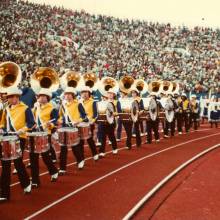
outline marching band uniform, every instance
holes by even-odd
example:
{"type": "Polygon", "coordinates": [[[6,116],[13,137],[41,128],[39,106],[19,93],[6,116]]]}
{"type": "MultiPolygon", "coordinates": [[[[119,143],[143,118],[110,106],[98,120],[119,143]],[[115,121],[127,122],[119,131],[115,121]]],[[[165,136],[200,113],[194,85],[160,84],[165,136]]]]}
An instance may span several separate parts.
{"type": "MultiPolygon", "coordinates": [[[[97,109],[97,103],[92,99],[94,98],[90,97],[91,93],[92,93],[91,89],[87,86],[81,88],[81,97],[83,92],[88,92],[89,94],[88,99],[82,98],[82,103],[85,110],[85,112],[90,123],[91,135],[91,136],[87,141],[88,144],[92,153],[93,157],[95,161],[99,158],[97,153],[96,146],[94,142],[93,138],[95,127],[94,123],[95,123],[98,116],[97,109]]],[[[82,139],[82,146],[84,146],[84,142],[82,139]]]]}
{"type": "MultiPolygon", "coordinates": [[[[26,136],[25,132],[29,129],[31,129],[35,124],[34,120],[33,115],[30,108],[18,100],[13,104],[14,100],[10,101],[10,97],[14,98],[21,96],[21,92],[18,88],[14,88],[8,89],[7,96],[9,100],[9,105],[4,111],[1,119],[0,128],[2,129],[6,129],[7,132],[17,132],[19,136],[21,150],[24,150],[26,142],[26,136]]],[[[10,198],[11,166],[11,160],[1,160],[2,164],[1,188],[1,195],[0,202],[5,201],[10,198]]],[[[31,183],[27,172],[21,156],[20,158],[13,160],[15,168],[16,168],[21,185],[24,190],[24,193],[31,193],[31,183]]]]}
{"type": "MultiPolygon", "coordinates": [[[[56,109],[54,109],[52,104],[48,101],[52,96],[51,92],[47,89],[41,89],[40,93],[38,94],[39,100],[41,96],[45,96],[48,100],[47,102],[43,103],[42,103],[38,101],[37,105],[34,106],[33,112],[37,124],[37,128],[41,131],[47,131],[48,133],[48,142],[50,146],[50,149],[48,149],[48,151],[41,153],[42,158],[51,176],[51,181],[54,182],[57,180],[58,176],[58,171],[56,167],[55,167],[53,163],[52,158],[50,155],[50,150],[52,148],[53,148],[51,141],[51,135],[52,131],[54,128],[58,117],[58,113],[56,109]],[[54,120],[52,121],[49,123],[50,120],[54,120]]],[[[30,145],[31,149],[30,156],[31,169],[32,179],[32,186],[37,188],[40,184],[39,173],[39,154],[34,152],[33,145],[33,140],[30,136],[30,145]]]]}
{"type": "Polygon", "coordinates": [[[217,109],[217,104],[214,108],[214,109],[211,110],[210,115],[210,119],[211,129],[213,126],[214,123],[215,125],[215,127],[218,128],[218,123],[220,119],[220,110],[217,109]]]}
{"type": "MultiPolygon", "coordinates": [[[[143,123],[138,120],[137,121],[133,123],[133,127],[136,139],[136,143],[137,147],[140,147],[141,145],[140,127],[140,124],[141,122],[143,127],[143,123]]],[[[138,102],[139,108],[139,110],[140,112],[144,110],[144,108],[143,101],[139,95],[139,93],[138,89],[134,87],[134,89],[132,86],[131,91],[131,93],[134,100],[138,102]]],[[[130,149],[130,146],[129,147],[130,149]]]]}
{"type": "Polygon", "coordinates": [[[175,116],[177,123],[177,130],[179,134],[182,134],[182,130],[183,118],[183,103],[180,95],[178,94],[176,94],[175,104],[176,102],[175,116]]]}
{"type": "MultiPolygon", "coordinates": [[[[114,132],[115,131],[116,123],[114,118],[114,122],[111,124],[107,123],[109,122],[100,123],[101,129],[101,145],[99,151],[99,155],[100,157],[104,157],[105,155],[105,151],[106,139],[107,135],[111,143],[113,151],[112,150],[113,154],[117,154],[118,152],[117,148],[117,144],[114,132]]],[[[114,115],[116,115],[118,110],[120,110],[120,103],[112,98],[113,97],[108,97],[108,101],[112,103],[113,103],[114,107],[114,112],[111,113],[114,115]]],[[[116,92],[112,89],[109,89],[108,94],[108,96],[111,96],[112,94],[115,96],[116,96],[116,92]]]]}
{"type": "Polygon", "coordinates": [[[148,116],[147,121],[147,143],[150,144],[152,143],[152,132],[153,130],[156,142],[159,142],[160,136],[159,138],[159,133],[158,129],[159,125],[159,103],[156,99],[156,95],[153,91],[150,95],[154,100],[155,98],[156,104],[157,105],[155,110],[156,112],[155,111],[156,116],[156,120],[152,120],[150,116],[148,116]]]}
{"type": "MultiPolygon", "coordinates": [[[[117,132],[116,137],[117,139],[115,140],[120,141],[121,139],[122,128],[122,124],[123,124],[121,119],[119,117],[117,125],[117,129],[116,134],[117,132]]],[[[127,93],[125,93],[121,91],[120,90],[121,96],[119,99],[119,102],[124,99],[127,98],[128,98],[127,93]]]]}
{"type": "MultiPolygon", "coordinates": [[[[59,115],[59,124],[62,124],[63,127],[74,127],[77,123],[84,122],[88,122],[88,117],[87,119],[86,114],[82,104],[75,98],[77,93],[73,87],[67,87],[65,91],[64,92],[64,96],[67,94],[71,94],[73,99],[69,100],[65,99],[62,104],[60,108],[59,115]]],[[[78,145],[72,147],[72,150],[77,162],[79,170],[80,168],[81,170],[84,166],[84,158],[83,151],[82,140],[81,140],[78,145]]],[[[62,175],[66,172],[67,154],[67,148],[66,144],[61,146],[60,159],[60,167],[59,174],[62,175]]]]}
{"type": "Polygon", "coordinates": [[[196,99],[196,95],[193,95],[191,96],[192,100],[190,102],[190,126],[191,128],[193,123],[194,125],[194,130],[197,130],[198,128],[199,111],[199,104],[197,100],[196,99]]]}
{"type": "MultiPolygon", "coordinates": [[[[174,136],[175,130],[175,115],[172,122],[168,122],[166,118],[165,119],[164,134],[165,139],[167,136],[168,138],[169,128],[170,130],[171,136],[174,136]]],[[[173,109],[171,110],[175,112],[175,108],[176,110],[177,108],[176,102],[172,99],[172,93],[169,93],[168,95],[173,104],[173,109]]]]}
{"type": "Polygon", "coordinates": [[[185,132],[189,132],[189,123],[190,107],[189,102],[187,98],[186,94],[182,94],[181,99],[182,97],[182,104],[183,114],[182,112],[183,116],[183,120],[185,128],[185,132]]]}

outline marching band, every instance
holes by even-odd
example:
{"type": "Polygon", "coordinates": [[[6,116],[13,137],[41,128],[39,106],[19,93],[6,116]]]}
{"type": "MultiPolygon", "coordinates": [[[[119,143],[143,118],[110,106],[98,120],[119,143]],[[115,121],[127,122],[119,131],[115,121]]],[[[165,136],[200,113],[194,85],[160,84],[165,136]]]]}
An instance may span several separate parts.
{"type": "Polygon", "coordinates": [[[4,202],[10,199],[10,186],[11,162],[13,161],[22,187],[25,194],[29,194],[33,188],[40,188],[39,167],[40,154],[51,176],[51,181],[55,182],[59,177],[66,174],[68,148],[71,148],[77,163],[78,169],[83,169],[85,164],[84,145],[86,140],[95,162],[105,156],[107,136],[114,155],[118,153],[117,141],[120,141],[123,126],[127,135],[126,148],[130,150],[132,138],[135,138],[137,147],[143,146],[141,137],[141,133],[146,134],[146,143],[152,144],[152,133],[154,133],[156,144],[160,141],[159,131],[162,127],[164,138],[174,137],[176,130],[180,136],[184,127],[187,134],[191,127],[198,130],[200,118],[208,118],[212,126],[218,127],[220,117],[220,102],[207,101],[203,106],[194,94],[188,99],[187,95],[181,91],[181,84],[176,82],[160,81],[153,81],[148,84],[142,79],[134,79],[130,76],[123,76],[119,82],[110,77],[105,77],[100,80],[92,73],[80,74],[70,70],[60,78],[52,68],[39,67],[33,74],[30,84],[36,95],[37,100],[32,110],[20,100],[22,92],[18,87],[21,80],[21,71],[19,66],[11,61],[0,64],[2,87],[0,91],[1,105],[0,118],[0,156],[2,167],[2,171],[0,185],[1,189],[0,202],[4,202]],[[31,174],[30,178],[23,162],[23,155],[25,151],[29,151],[31,174]],[[52,93],[57,91],[61,87],[63,91],[58,104],[54,106],[51,101],[52,93]],[[57,160],[55,142],[60,145],[59,171],[55,164],[57,160]],[[102,100],[94,101],[93,96],[97,90],[102,94],[102,100]],[[100,146],[96,146],[96,138],[100,142],[100,146]],[[147,98],[142,96],[148,93],[147,98]],[[98,133],[95,131],[98,126],[98,133]],[[121,96],[117,97],[120,92],[121,96]]]}

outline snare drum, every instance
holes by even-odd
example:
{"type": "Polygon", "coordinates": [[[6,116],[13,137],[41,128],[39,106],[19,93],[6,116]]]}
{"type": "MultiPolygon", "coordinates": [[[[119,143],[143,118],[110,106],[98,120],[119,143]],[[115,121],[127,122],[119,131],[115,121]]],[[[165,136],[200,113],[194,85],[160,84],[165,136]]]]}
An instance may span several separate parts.
{"type": "Polygon", "coordinates": [[[62,147],[62,145],[71,146],[77,146],[75,145],[79,144],[80,140],[79,136],[79,132],[77,128],[68,127],[64,127],[62,128],[61,128],[57,130],[58,134],[58,137],[59,143],[62,147]]]}
{"type": "Polygon", "coordinates": [[[50,147],[48,143],[48,133],[46,132],[33,132],[31,133],[27,133],[28,139],[28,151],[32,153],[39,153],[37,154],[43,153],[48,151],[50,147]]]}
{"type": "Polygon", "coordinates": [[[91,136],[91,131],[90,124],[88,123],[82,122],[78,124],[79,132],[80,139],[85,140],[89,139],[91,136]]]}
{"type": "Polygon", "coordinates": [[[2,156],[1,160],[5,160],[3,161],[10,160],[14,160],[19,158],[22,157],[22,152],[20,146],[20,141],[18,137],[16,136],[5,136],[1,137],[2,155],[2,156]]]}

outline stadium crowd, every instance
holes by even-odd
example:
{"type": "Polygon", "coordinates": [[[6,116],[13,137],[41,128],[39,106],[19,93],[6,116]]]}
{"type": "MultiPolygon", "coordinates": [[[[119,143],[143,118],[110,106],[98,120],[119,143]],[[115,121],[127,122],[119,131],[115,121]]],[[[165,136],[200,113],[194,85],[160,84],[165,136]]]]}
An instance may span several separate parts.
{"type": "Polygon", "coordinates": [[[76,11],[45,5],[36,4],[24,1],[11,1],[9,5],[0,4],[0,61],[13,61],[20,65],[22,69],[24,79],[28,79],[37,67],[42,66],[48,66],[53,67],[61,74],[67,69],[71,69],[82,72],[93,71],[100,77],[107,75],[118,78],[125,74],[129,74],[135,77],[142,77],[148,80],[157,79],[180,80],[185,87],[185,91],[196,90],[202,92],[207,92],[210,88],[216,93],[220,93],[220,30],[216,29],[197,27],[190,29],[186,27],[174,27],[169,24],[155,23],[151,23],[139,20],[124,20],[112,17],[100,15],[93,15],[89,14],[84,11],[76,11]]]}

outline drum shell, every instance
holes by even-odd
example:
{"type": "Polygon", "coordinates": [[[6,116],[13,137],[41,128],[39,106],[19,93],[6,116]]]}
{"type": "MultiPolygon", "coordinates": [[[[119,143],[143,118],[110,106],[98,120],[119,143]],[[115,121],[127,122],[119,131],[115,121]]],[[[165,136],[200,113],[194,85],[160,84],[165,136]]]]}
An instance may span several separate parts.
{"type": "Polygon", "coordinates": [[[89,123],[80,123],[78,126],[80,139],[82,140],[86,140],[90,138],[91,136],[91,129],[89,123]]]}
{"type": "Polygon", "coordinates": [[[22,152],[20,146],[20,141],[18,137],[16,136],[5,136],[1,138],[1,142],[2,154],[1,160],[7,161],[8,160],[14,160],[19,158],[22,157],[22,152]]]}
{"type": "Polygon", "coordinates": [[[47,132],[32,132],[27,134],[28,138],[28,143],[27,148],[28,146],[28,151],[32,153],[36,153],[38,154],[43,153],[48,151],[50,147],[48,143],[48,136],[47,132]]]}
{"type": "Polygon", "coordinates": [[[80,141],[79,132],[77,128],[72,128],[66,127],[68,128],[64,128],[58,129],[58,136],[59,144],[62,146],[72,146],[70,147],[78,145],[80,141]]]}

